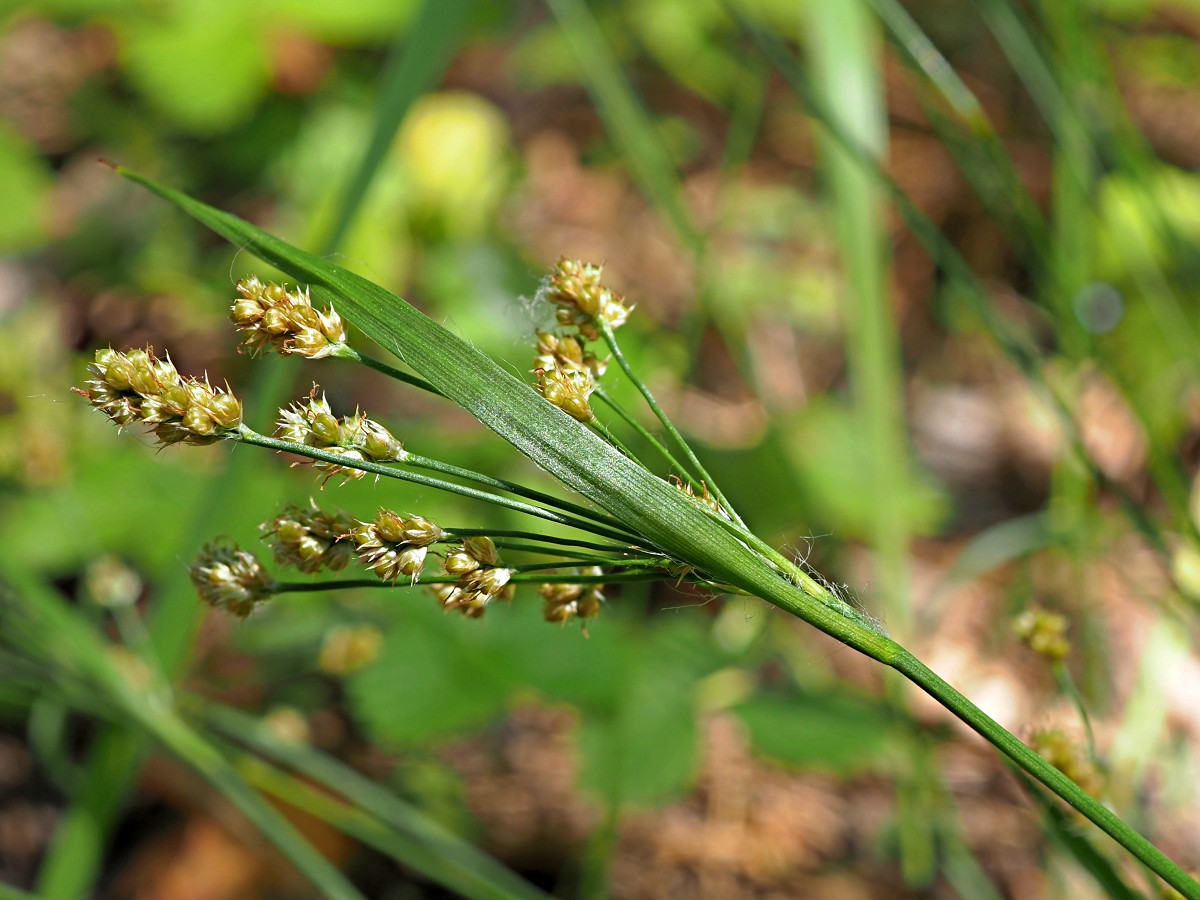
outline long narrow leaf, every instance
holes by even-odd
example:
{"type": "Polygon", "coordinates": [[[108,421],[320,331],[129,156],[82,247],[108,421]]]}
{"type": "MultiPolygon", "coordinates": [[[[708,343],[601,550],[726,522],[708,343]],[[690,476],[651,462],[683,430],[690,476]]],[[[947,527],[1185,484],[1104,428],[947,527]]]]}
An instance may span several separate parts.
{"type": "Polygon", "coordinates": [[[427,0],[411,31],[398,36],[393,57],[380,79],[380,95],[375,113],[373,132],[357,168],[341,199],[336,219],[322,245],[327,252],[339,247],[366,195],[376,173],[386,157],[395,135],[414,100],[441,78],[461,38],[475,0],[427,0]]]}
{"type": "MultiPolygon", "coordinates": [[[[334,825],[369,842],[402,863],[470,900],[545,900],[546,895],[490,857],[431,820],[419,810],[341,762],[305,744],[290,743],[274,735],[262,721],[234,709],[213,704],[203,707],[202,720],[235,741],[344,797],[349,807],[327,795],[321,805],[315,805],[322,795],[307,795],[309,811],[327,818],[334,825]]],[[[284,789],[276,795],[293,801],[286,783],[276,774],[259,782],[259,786],[269,790],[283,783],[284,789]]]]}

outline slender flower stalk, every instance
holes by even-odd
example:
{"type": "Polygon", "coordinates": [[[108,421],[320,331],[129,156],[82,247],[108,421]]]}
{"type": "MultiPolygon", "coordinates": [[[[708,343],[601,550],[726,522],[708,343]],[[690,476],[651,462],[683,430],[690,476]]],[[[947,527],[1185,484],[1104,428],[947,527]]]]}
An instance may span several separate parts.
{"type": "Polygon", "coordinates": [[[602,386],[598,386],[594,394],[623,421],[648,443],[672,468],[677,476],[686,480],[695,488],[702,488],[702,483],[693,480],[686,468],[656,436],[644,426],[627,410],[613,399],[602,386]]]}
{"type": "Polygon", "coordinates": [[[601,336],[610,350],[619,367],[643,397],[647,404],[705,484],[713,493],[720,505],[737,524],[745,530],[745,524],[732,506],[720,491],[715,480],[707,471],[685,439],[658,404],[648,387],[638,376],[622,353],[610,323],[604,319],[598,319],[596,324],[601,336]]]}
{"type": "Polygon", "coordinates": [[[382,361],[358,351],[348,344],[341,344],[330,353],[330,357],[360,364],[392,379],[409,385],[437,396],[444,398],[444,394],[433,384],[419,377],[389,365],[382,361]]]}
{"type": "Polygon", "coordinates": [[[407,471],[367,460],[352,460],[328,450],[285,441],[259,434],[243,424],[238,430],[227,435],[232,440],[307,457],[335,466],[343,466],[386,478],[391,478],[442,490],[518,511],[544,520],[590,532],[621,542],[636,541],[631,535],[585,520],[495,494],[478,490],[451,482],[407,471]]]}

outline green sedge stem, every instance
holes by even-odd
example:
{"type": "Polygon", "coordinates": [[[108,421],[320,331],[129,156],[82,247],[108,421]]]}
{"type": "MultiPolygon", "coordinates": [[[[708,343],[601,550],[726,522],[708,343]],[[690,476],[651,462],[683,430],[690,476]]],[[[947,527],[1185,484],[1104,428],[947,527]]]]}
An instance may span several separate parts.
{"type": "MultiPolygon", "coordinates": [[[[621,524],[608,515],[588,508],[515,483],[490,477],[477,472],[425,457],[407,451],[404,459],[398,461],[397,465],[408,465],[463,479],[518,495],[595,521],[614,530],[621,528],[621,524]]],[[[630,534],[629,538],[637,539],[630,534]]]]}
{"type": "MultiPolygon", "coordinates": [[[[460,578],[450,575],[421,576],[415,580],[402,580],[394,583],[377,579],[345,579],[320,582],[278,582],[273,586],[272,594],[317,592],[334,590],[368,588],[384,588],[391,589],[425,585],[456,583],[460,578]]],[[[664,580],[663,572],[637,571],[608,573],[600,576],[589,576],[567,573],[540,573],[534,572],[518,573],[511,576],[508,583],[577,583],[602,584],[664,580]]]]}
{"type": "Polygon", "coordinates": [[[440,397],[445,397],[433,384],[419,377],[395,368],[379,360],[356,351],[347,344],[341,344],[329,355],[332,357],[358,363],[392,378],[440,397]]]}
{"type": "Polygon", "coordinates": [[[795,563],[748,529],[709,511],[712,518],[733,535],[780,569],[780,575],[799,587],[806,595],[835,611],[876,632],[880,632],[880,626],[859,610],[835,595],[832,591],[795,563]]]}
{"type": "Polygon", "coordinates": [[[325,450],[261,435],[243,424],[228,436],[232,440],[307,457],[343,467],[434,488],[507,508],[549,521],[587,531],[624,543],[631,539],[628,535],[603,527],[597,524],[526,503],[439,479],[364,460],[354,460],[325,450]]]}
{"type": "Polygon", "coordinates": [[[637,549],[632,545],[603,544],[581,540],[517,530],[500,530],[496,529],[444,527],[443,530],[448,534],[456,537],[485,536],[496,538],[517,538],[571,547],[576,547],[610,553],[627,553],[637,549]]]}
{"type": "Polygon", "coordinates": [[[745,527],[743,522],[685,440],[657,403],[649,389],[638,377],[624,356],[609,323],[601,317],[596,317],[593,321],[600,331],[610,351],[621,369],[640,393],[668,433],[682,451],[696,472],[711,490],[714,496],[720,504],[733,518],[738,525],[745,527]]]}
{"type": "Polygon", "coordinates": [[[1046,760],[989,717],[969,700],[903,648],[890,641],[886,641],[895,649],[882,660],[920,687],[1014,762],[1087,818],[1189,900],[1200,900],[1200,885],[1155,846],[1046,760]]]}
{"type": "Polygon", "coordinates": [[[1053,664],[1053,670],[1061,690],[1070,698],[1084,727],[1089,757],[1094,761],[1099,759],[1097,752],[1094,734],[1090,718],[1078,685],[1066,664],[1059,660],[1053,664]]]}
{"type": "Polygon", "coordinates": [[[693,480],[686,468],[675,457],[665,445],[661,442],[628,411],[614,400],[602,389],[598,387],[594,393],[620,418],[650,444],[680,476],[684,478],[694,487],[700,487],[693,480]]]}
{"type": "MultiPolygon", "coordinates": [[[[511,567],[513,573],[525,573],[540,572],[562,568],[571,568],[579,566],[579,561],[570,559],[551,562],[530,564],[511,567]]],[[[663,577],[663,563],[662,559],[644,558],[642,559],[620,560],[607,560],[597,564],[639,568],[652,567],[658,569],[658,577],[663,577]]]]}
{"type": "MultiPolygon", "coordinates": [[[[638,564],[639,560],[647,558],[639,556],[631,559],[625,559],[583,550],[575,551],[560,548],[555,551],[565,558],[586,562],[587,564],[606,565],[623,565],[638,564]]],[[[521,552],[547,554],[549,548],[535,544],[498,539],[494,541],[495,546],[500,549],[521,552]]],[[[658,566],[665,565],[670,561],[664,557],[656,557],[658,566]]],[[[578,561],[570,565],[579,565],[578,561]]]]}

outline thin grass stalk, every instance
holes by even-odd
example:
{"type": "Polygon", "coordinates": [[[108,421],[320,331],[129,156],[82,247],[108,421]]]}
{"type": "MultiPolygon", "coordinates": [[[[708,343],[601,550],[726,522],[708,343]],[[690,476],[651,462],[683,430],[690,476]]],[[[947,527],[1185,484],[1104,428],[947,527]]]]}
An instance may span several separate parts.
{"type": "Polygon", "coordinates": [[[338,466],[433,488],[506,508],[555,523],[594,533],[621,542],[637,542],[638,538],[587,520],[581,519],[491,493],[367,460],[355,460],[317,448],[264,436],[243,425],[232,439],[247,444],[299,455],[338,466]]]}
{"type": "Polygon", "coordinates": [[[425,0],[412,27],[396,33],[391,54],[379,80],[379,95],[374,113],[372,135],[363,150],[360,161],[342,194],[335,218],[324,241],[320,245],[325,255],[340,247],[365,200],[379,168],[385,163],[394,138],[412,105],[421,95],[436,87],[467,32],[467,25],[477,0],[425,0]]]}
{"type": "Polygon", "coordinates": [[[257,719],[232,708],[201,702],[198,707],[199,719],[228,739],[296,772],[344,798],[356,809],[386,825],[391,835],[403,844],[388,848],[398,858],[466,897],[545,898],[543,894],[504,866],[428,818],[419,810],[343,763],[307,745],[283,740],[257,719]]]}
{"type": "MultiPolygon", "coordinates": [[[[1013,324],[1002,319],[992,306],[985,290],[966,261],[927,216],[918,209],[906,192],[839,128],[822,102],[812,91],[795,63],[777,37],[743,19],[742,27],[753,36],[762,51],[803,100],[809,114],[845,148],[858,157],[886,190],[909,230],[939,267],[944,270],[950,282],[961,288],[979,319],[1005,354],[1049,403],[1075,453],[1097,486],[1118,499],[1122,510],[1140,534],[1161,553],[1170,552],[1161,530],[1123,484],[1109,477],[1097,464],[1083,445],[1078,425],[1060,388],[1049,381],[1043,369],[1040,352],[1030,337],[1018,331],[1013,324]]],[[[1198,526],[1189,519],[1183,530],[1194,533],[1198,526]]]]}
{"type": "Polygon", "coordinates": [[[638,391],[676,445],[681,451],[703,483],[724,510],[738,526],[745,530],[745,525],[735,510],[721,492],[715,480],[707,471],[683,436],[658,404],[649,388],[638,376],[624,355],[610,325],[606,320],[600,319],[597,324],[605,342],[621,370],[630,382],[638,391]]]}
{"type": "MultiPolygon", "coordinates": [[[[873,578],[888,627],[903,643],[911,631],[909,543],[912,530],[904,507],[911,478],[905,421],[899,341],[887,287],[889,263],[883,194],[869,171],[826,132],[820,140],[821,161],[832,192],[837,241],[847,284],[846,349],[854,408],[865,450],[864,490],[872,497],[869,540],[873,553],[873,578]]],[[[834,4],[814,4],[807,9],[809,57],[813,84],[837,125],[868,157],[877,161],[886,158],[887,114],[880,69],[881,45],[875,21],[866,5],[856,0],[834,4]]],[[[937,813],[926,801],[920,786],[920,758],[911,749],[896,777],[897,825],[902,872],[908,885],[925,885],[931,881],[937,867],[931,824],[937,813]]],[[[899,711],[907,708],[902,682],[894,678],[887,687],[889,703],[899,711]]]]}

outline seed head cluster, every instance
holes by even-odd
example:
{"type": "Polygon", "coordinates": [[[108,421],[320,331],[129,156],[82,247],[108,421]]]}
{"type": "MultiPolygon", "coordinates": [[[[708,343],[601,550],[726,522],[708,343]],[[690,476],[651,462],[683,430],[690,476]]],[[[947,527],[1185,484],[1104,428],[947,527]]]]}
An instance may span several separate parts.
{"type": "Polygon", "coordinates": [[[241,425],[242,411],[241,402],[228,391],[212,387],[209,382],[180,375],[168,357],[160,360],[151,347],[123,352],[110,349],[98,350],[86,370],[95,377],[85,381],[85,389],[73,389],[120,427],[136,423],[145,424],[161,444],[184,443],[202,445],[220,440],[241,425]]]}
{"type": "MultiPolygon", "coordinates": [[[[404,461],[406,454],[400,443],[385,427],[357,411],[354,415],[339,418],[334,415],[324,394],[318,400],[315,389],[306,402],[295,403],[287,409],[281,409],[275,437],[280,439],[320,449],[354,461],[395,462],[404,461]]],[[[312,465],[328,472],[330,476],[340,474],[351,480],[362,478],[367,472],[319,460],[313,460],[312,465]]]]}
{"type": "Polygon", "coordinates": [[[548,401],[578,420],[588,423],[595,418],[588,399],[596,387],[596,380],[604,373],[606,364],[585,348],[583,342],[576,336],[561,336],[540,330],[537,334],[537,355],[534,360],[534,370],[539,380],[539,390],[548,401]]]}
{"type": "Polygon", "coordinates": [[[327,357],[346,342],[345,325],[332,306],[321,310],[313,309],[308,290],[287,289],[286,285],[262,282],[255,275],[241,280],[236,285],[239,296],[232,304],[230,319],[244,335],[242,348],[255,355],[272,348],[283,354],[293,354],[315,359],[327,357]]]}
{"type": "Polygon", "coordinates": [[[596,322],[603,319],[614,331],[627,321],[632,308],[625,305],[623,297],[601,283],[602,266],[577,260],[562,258],[544,283],[542,295],[556,307],[556,318],[561,327],[577,327],[586,340],[598,340],[600,335],[596,322]]]}
{"type": "Polygon", "coordinates": [[[512,599],[512,586],[510,582],[514,570],[499,566],[499,555],[494,543],[489,537],[467,537],[464,542],[446,553],[443,566],[448,575],[457,576],[457,583],[434,586],[433,593],[445,609],[459,611],[471,619],[480,617],[494,598],[512,599]]]}
{"type": "Polygon", "coordinates": [[[538,390],[547,400],[581,422],[590,423],[595,419],[589,399],[607,364],[586,348],[586,342],[601,339],[601,321],[614,330],[624,324],[630,313],[621,296],[601,283],[602,266],[563,258],[542,284],[538,296],[554,305],[559,333],[541,331],[537,332],[534,371],[538,378],[538,390]]]}
{"type": "Polygon", "coordinates": [[[1068,625],[1067,619],[1062,615],[1038,606],[1033,606],[1020,613],[1013,622],[1013,629],[1018,638],[1037,654],[1053,662],[1061,661],[1070,654],[1071,646],[1067,637],[1068,625]]]}
{"type": "Polygon", "coordinates": [[[382,580],[396,582],[402,575],[415,581],[423,569],[430,545],[444,538],[445,533],[439,526],[419,516],[401,516],[387,509],[380,509],[378,516],[372,522],[360,522],[349,534],[356,547],[355,552],[361,564],[370,569],[382,580]]]}
{"type": "MultiPolygon", "coordinates": [[[[574,618],[584,620],[597,616],[604,601],[603,589],[604,585],[593,582],[586,583],[546,583],[539,586],[538,590],[544,601],[543,615],[547,622],[564,623],[574,618]]],[[[603,575],[602,569],[596,566],[579,569],[579,574],[592,577],[599,577],[603,575]]]]}
{"type": "Polygon", "coordinates": [[[289,506],[276,518],[260,526],[277,562],[282,565],[293,566],[306,573],[314,573],[324,569],[340,572],[355,555],[352,542],[343,540],[358,524],[357,520],[345,513],[330,514],[320,509],[310,500],[308,507],[289,506]]]}
{"type": "Polygon", "coordinates": [[[202,600],[212,606],[244,619],[262,602],[270,596],[275,588],[275,582],[265,571],[257,557],[225,539],[218,539],[205,545],[189,569],[189,576],[202,600]]]}

